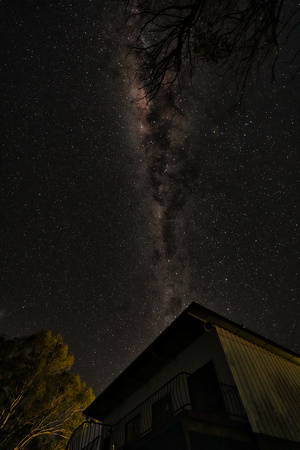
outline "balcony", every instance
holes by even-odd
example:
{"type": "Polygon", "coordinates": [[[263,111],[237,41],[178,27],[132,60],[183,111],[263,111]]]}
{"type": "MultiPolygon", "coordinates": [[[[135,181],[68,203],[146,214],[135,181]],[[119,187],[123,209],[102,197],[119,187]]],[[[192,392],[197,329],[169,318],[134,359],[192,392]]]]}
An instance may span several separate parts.
{"type": "Polygon", "coordinates": [[[195,389],[192,375],[182,372],[172,379],[114,425],[103,424],[92,421],[86,421],[74,432],[67,446],[67,450],[119,450],[129,448],[138,440],[150,433],[158,430],[160,426],[165,426],[183,411],[189,411],[197,420],[218,421],[223,420],[239,422],[246,422],[246,415],[236,387],[218,383],[218,388],[207,396],[207,389],[202,389],[198,382],[195,389]]]}

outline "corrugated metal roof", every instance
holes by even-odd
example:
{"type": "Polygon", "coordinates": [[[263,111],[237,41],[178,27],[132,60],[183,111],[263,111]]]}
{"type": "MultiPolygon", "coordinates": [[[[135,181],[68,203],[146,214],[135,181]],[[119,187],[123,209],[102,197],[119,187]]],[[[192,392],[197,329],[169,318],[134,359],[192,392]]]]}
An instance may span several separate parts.
{"type": "Polygon", "coordinates": [[[278,355],[270,345],[263,347],[221,328],[217,327],[218,334],[244,405],[251,425],[254,432],[300,442],[300,367],[286,358],[278,355]]]}

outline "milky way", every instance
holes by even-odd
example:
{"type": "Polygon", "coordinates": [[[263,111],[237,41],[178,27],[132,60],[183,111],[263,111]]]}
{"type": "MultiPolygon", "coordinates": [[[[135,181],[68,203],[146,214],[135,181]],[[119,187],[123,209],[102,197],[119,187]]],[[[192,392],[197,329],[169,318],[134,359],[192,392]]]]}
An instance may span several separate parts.
{"type": "MultiPolygon", "coordinates": [[[[263,68],[260,76],[249,84],[244,98],[245,108],[231,113],[236,100],[233,85],[226,88],[209,67],[196,72],[193,81],[187,79],[180,96],[164,94],[150,101],[132,101],[144,95],[134,74],[134,62],[129,58],[124,36],[124,11],[119,9],[120,1],[59,3],[13,2],[1,1],[4,34],[4,60],[1,98],[5,129],[3,144],[3,217],[1,224],[3,257],[0,314],[1,332],[10,335],[27,335],[44,328],[61,334],[75,357],[75,369],[97,394],[129,364],[192,300],[295,350],[299,349],[297,281],[297,148],[299,140],[299,91],[297,79],[291,79],[295,68],[279,63],[276,84],[271,85],[268,69],[263,68]]],[[[291,60],[292,49],[286,47],[283,60],[291,60]]]]}
{"type": "MultiPolygon", "coordinates": [[[[145,178],[144,182],[148,185],[151,198],[151,218],[153,242],[152,265],[153,275],[156,286],[156,296],[162,304],[166,320],[174,317],[187,302],[186,295],[190,293],[189,278],[189,258],[186,250],[185,239],[186,230],[184,216],[182,212],[188,197],[196,174],[194,169],[189,165],[188,148],[185,143],[186,137],[183,127],[183,114],[165,95],[156,100],[147,101],[145,99],[135,102],[133,109],[136,116],[136,123],[139,130],[141,143],[139,147],[140,159],[144,164],[145,178]]],[[[141,90],[137,93],[141,96],[141,90]]]]}
{"type": "MultiPolygon", "coordinates": [[[[261,295],[261,304],[266,305],[271,299],[266,291],[272,282],[283,284],[274,273],[284,244],[278,241],[276,223],[285,221],[287,228],[295,230],[295,210],[287,211],[280,200],[274,207],[266,204],[276,183],[279,197],[286,194],[280,187],[290,183],[286,177],[292,176],[290,169],[296,155],[290,146],[291,152],[280,156],[273,150],[287,133],[277,136],[271,122],[284,121],[278,114],[280,108],[288,107],[284,85],[272,91],[265,75],[253,89],[250,81],[244,111],[236,109],[240,94],[228,85],[225,90],[221,79],[199,63],[201,71],[194,75],[194,87],[187,79],[183,88],[173,85],[172,93],[161,90],[158,96],[148,98],[145,91],[135,78],[131,95],[136,101],[133,109],[141,143],[139,150],[145,173],[144,182],[148,185],[151,197],[153,251],[152,262],[154,281],[157,287],[155,304],[161,302],[166,324],[193,300],[215,305],[230,313],[232,303],[241,313],[249,300],[261,295]],[[266,103],[265,110],[258,111],[256,104],[262,97],[266,103]],[[269,278],[262,287],[261,274],[267,272],[270,266],[269,278]],[[261,252],[257,249],[265,237],[268,243],[261,252]],[[281,105],[277,103],[276,97],[281,90],[281,105]],[[247,262],[248,255],[253,253],[253,261],[247,262]],[[271,216],[273,221],[272,225],[268,223],[271,216]]],[[[294,69],[292,68],[281,77],[283,85],[294,69]]],[[[261,311],[261,320],[270,312],[267,307],[265,312],[261,311]]],[[[295,301],[293,287],[290,294],[295,301]]],[[[139,66],[140,61],[136,61],[132,66],[139,66]]],[[[292,230],[291,241],[296,236],[292,230]]]]}

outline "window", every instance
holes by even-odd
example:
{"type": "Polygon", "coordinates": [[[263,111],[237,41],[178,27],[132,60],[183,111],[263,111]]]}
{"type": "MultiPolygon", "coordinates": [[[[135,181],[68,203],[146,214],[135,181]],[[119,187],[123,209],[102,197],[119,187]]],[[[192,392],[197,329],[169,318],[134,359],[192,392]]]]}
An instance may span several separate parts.
{"type": "Polygon", "coordinates": [[[134,440],[138,437],[140,436],[141,432],[140,418],[140,414],[134,416],[130,421],[126,423],[125,430],[125,435],[126,443],[128,443],[134,440]]]}
{"type": "Polygon", "coordinates": [[[167,393],[167,394],[157,401],[152,405],[152,423],[153,427],[157,426],[157,425],[173,415],[173,411],[171,393],[167,393]]]}
{"type": "Polygon", "coordinates": [[[225,403],[222,394],[218,378],[214,366],[213,361],[210,361],[194,373],[189,377],[188,382],[192,405],[193,410],[197,412],[217,412],[226,411],[225,403]]]}

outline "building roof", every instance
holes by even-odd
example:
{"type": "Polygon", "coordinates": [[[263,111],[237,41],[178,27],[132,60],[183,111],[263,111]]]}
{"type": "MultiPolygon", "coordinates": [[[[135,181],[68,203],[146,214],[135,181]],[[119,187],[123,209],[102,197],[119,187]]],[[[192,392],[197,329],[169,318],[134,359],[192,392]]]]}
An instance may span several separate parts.
{"type": "Polygon", "coordinates": [[[166,330],[157,337],[124,371],[85,409],[84,414],[95,419],[103,421],[107,415],[138,389],[144,385],[150,378],[173,359],[183,350],[197,338],[206,332],[204,325],[210,324],[215,325],[228,331],[252,343],[299,365],[300,365],[300,355],[281,346],[271,341],[248,329],[243,325],[239,325],[224,317],[196,303],[191,303],[166,330]]]}

